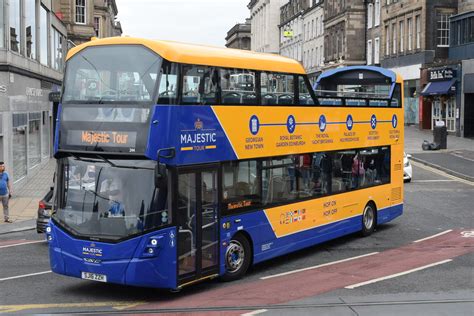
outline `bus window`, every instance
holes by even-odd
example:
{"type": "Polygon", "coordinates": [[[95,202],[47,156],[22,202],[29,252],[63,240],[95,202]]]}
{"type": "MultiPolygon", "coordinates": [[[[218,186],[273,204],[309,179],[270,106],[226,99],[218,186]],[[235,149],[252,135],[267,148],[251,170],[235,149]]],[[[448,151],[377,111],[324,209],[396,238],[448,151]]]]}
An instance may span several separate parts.
{"type": "Polygon", "coordinates": [[[299,92],[299,104],[302,105],[313,105],[316,103],[315,102],[312,95],[308,92],[312,90],[311,86],[308,86],[308,81],[302,76],[298,76],[299,92]]]}
{"type": "Polygon", "coordinates": [[[262,170],[262,188],[263,202],[265,205],[294,200],[298,195],[298,184],[299,186],[298,175],[296,172],[298,158],[291,156],[285,156],[287,157],[271,158],[263,161],[262,170]]]}
{"type": "Polygon", "coordinates": [[[399,83],[398,82],[395,86],[393,93],[392,99],[390,105],[392,107],[400,107],[401,105],[401,87],[399,83]]]}
{"type": "Polygon", "coordinates": [[[220,69],[220,85],[222,96],[222,104],[246,104],[257,105],[257,98],[255,80],[255,72],[251,72],[247,70],[235,69],[220,69]]]}
{"type": "Polygon", "coordinates": [[[178,65],[174,63],[167,62],[165,61],[162,66],[160,72],[158,96],[158,104],[176,104],[177,102],[178,73],[178,65]]]}
{"type": "Polygon", "coordinates": [[[193,65],[189,65],[187,66],[183,66],[182,89],[182,104],[194,105],[217,104],[217,70],[213,67],[193,65]]]}
{"type": "Polygon", "coordinates": [[[357,188],[359,186],[360,178],[363,174],[363,170],[361,172],[361,168],[363,169],[363,163],[356,150],[347,150],[343,151],[339,151],[334,153],[332,174],[332,186],[331,184],[332,193],[342,192],[357,188]]]}
{"type": "Polygon", "coordinates": [[[371,148],[360,150],[359,154],[363,163],[364,173],[361,178],[360,187],[366,187],[381,184],[390,183],[390,152],[389,147],[383,147],[381,148],[371,148]]]}
{"type": "Polygon", "coordinates": [[[257,169],[257,160],[249,160],[251,161],[231,162],[225,163],[223,167],[223,201],[226,208],[230,211],[235,209],[253,206],[254,207],[261,204],[260,181],[260,175],[257,169]]]}
{"type": "Polygon", "coordinates": [[[261,96],[263,105],[289,105],[294,104],[294,75],[283,74],[262,72],[261,75],[261,96]]]}

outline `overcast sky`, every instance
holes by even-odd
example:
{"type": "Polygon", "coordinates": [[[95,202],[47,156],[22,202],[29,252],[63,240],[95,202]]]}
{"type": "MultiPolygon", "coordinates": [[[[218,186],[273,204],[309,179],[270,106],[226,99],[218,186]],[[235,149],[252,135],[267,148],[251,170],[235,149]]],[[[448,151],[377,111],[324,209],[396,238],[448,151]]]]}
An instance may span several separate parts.
{"type": "Polygon", "coordinates": [[[250,14],[247,5],[251,0],[116,0],[118,11],[118,19],[121,23],[124,35],[154,39],[171,40],[220,46],[224,46],[227,31],[237,23],[242,23],[250,14]]]}

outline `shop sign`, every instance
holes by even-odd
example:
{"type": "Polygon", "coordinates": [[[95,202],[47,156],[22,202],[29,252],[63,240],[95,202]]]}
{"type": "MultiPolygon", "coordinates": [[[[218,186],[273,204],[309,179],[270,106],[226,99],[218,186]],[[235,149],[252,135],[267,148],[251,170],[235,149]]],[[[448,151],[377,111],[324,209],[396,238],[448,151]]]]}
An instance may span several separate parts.
{"type": "Polygon", "coordinates": [[[451,68],[444,68],[440,69],[433,69],[429,71],[429,81],[434,81],[449,80],[454,78],[456,74],[455,72],[456,71],[451,68]]]}
{"type": "Polygon", "coordinates": [[[43,96],[43,92],[42,89],[34,88],[27,87],[26,90],[26,96],[33,97],[41,97],[43,96]]]}
{"type": "Polygon", "coordinates": [[[294,32],[291,30],[287,30],[286,32],[285,30],[283,34],[285,38],[292,38],[294,36],[294,32]]]}
{"type": "Polygon", "coordinates": [[[49,101],[58,103],[59,101],[60,103],[61,93],[59,92],[50,92],[49,95],[49,101]]]}
{"type": "Polygon", "coordinates": [[[7,93],[7,86],[5,85],[0,85],[0,93],[7,93]]]}

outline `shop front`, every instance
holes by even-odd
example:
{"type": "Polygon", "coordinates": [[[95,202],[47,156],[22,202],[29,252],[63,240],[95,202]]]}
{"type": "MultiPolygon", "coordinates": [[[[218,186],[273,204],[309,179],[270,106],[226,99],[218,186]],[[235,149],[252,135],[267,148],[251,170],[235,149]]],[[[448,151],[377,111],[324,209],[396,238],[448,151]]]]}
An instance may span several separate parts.
{"type": "Polygon", "coordinates": [[[6,162],[9,171],[15,185],[23,183],[26,178],[36,173],[39,166],[49,161],[52,150],[52,103],[48,100],[48,96],[52,89],[58,89],[58,85],[41,79],[29,77],[21,74],[10,72],[0,72],[0,86],[5,88],[0,90],[0,95],[3,105],[0,109],[0,115],[3,125],[0,130],[2,138],[0,144],[1,159],[6,162]]]}
{"type": "Polygon", "coordinates": [[[442,125],[446,126],[448,132],[455,134],[459,128],[459,109],[457,100],[458,80],[456,77],[456,69],[448,67],[441,68],[436,68],[428,69],[428,83],[422,91],[421,94],[423,97],[423,104],[426,112],[423,114],[425,123],[430,115],[431,117],[429,124],[426,124],[422,127],[432,129],[436,126],[442,125]]]}

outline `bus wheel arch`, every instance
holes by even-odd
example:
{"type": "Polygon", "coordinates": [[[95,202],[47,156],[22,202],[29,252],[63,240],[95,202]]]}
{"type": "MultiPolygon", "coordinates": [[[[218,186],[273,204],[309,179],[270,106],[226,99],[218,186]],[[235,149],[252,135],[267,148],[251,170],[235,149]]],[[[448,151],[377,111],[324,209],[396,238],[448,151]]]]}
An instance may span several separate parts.
{"type": "Polygon", "coordinates": [[[225,261],[226,271],[220,278],[224,281],[231,281],[239,279],[244,276],[248,269],[252,263],[253,259],[253,252],[252,241],[250,236],[247,232],[239,231],[232,237],[226,250],[224,261],[225,261]]]}
{"type": "Polygon", "coordinates": [[[377,208],[375,202],[371,199],[365,206],[362,215],[362,236],[368,236],[372,234],[375,230],[377,223],[377,208]]]}

